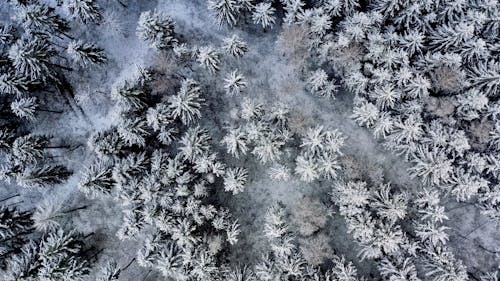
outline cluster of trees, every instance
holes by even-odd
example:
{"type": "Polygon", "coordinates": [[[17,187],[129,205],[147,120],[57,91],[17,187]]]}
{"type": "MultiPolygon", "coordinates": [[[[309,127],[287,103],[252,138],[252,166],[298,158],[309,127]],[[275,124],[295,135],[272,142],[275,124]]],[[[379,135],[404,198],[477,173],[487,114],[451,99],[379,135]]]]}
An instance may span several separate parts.
{"type": "Polygon", "coordinates": [[[263,1],[241,0],[208,0],[208,7],[214,14],[216,21],[219,25],[225,25],[234,26],[243,21],[247,22],[250,18],[254,24],[261,25],[264,29],[270,27],[276,23],[276,10],[272,5],[272,1],[263,1]]]}
{"type": "MultiPolygon", "coordinates": [[[[498,59],[499,27],[496,23],[500,7],[492,1],[451,1],[444,3],[429,2],[415,3],[400,3],[396,1],[381,0],[352,12],[336,15],[330,14],[331,18],[342,17],[334,33],[318,34],[314,48],[321,58],[320,62],[333,66],[345,87],[355,94],[355,105],[352,117],[361,125],[371,129],[376,137],[383,139],[387,148],[403,156],[414,165],[409,171],[412,175],[421,179],[424,186],[437,188],[447,196],[453,196],[458,201],[473,200],[483,209],[483,213],[494,219],[498,218],[499,205],[494,194],[498,193],[498,123],[499,63],[498,59]]],[[[331,13],[328,5],[319,5],[312,13],[331,13]]]]}
{"type": "Polygon", "coordinates": [[[98,24],[101,19],[101,12],[95,1],[75,0],[68,4],[69,12],[68,20],[61,15],[62,7],[50,7],[41,1],[9,1],[7,9],[13,14],[14,23],[0,23],[0,93],[2,102],[0,126],[0,145],[4,158],[0,177],[4,180],[15,179],[19,185],[27,187],[39,187],[63,182],[72,172],[49,156],[48,150],[66,148],[66,145],[56,144],[49,136],[31,134],[24,124],[28,121],[35,122],[38,114],[60,114],[61,110],[40,106],[37,100],[64,100],[73,110],[76,105],[73,100],[71,86],[67,83],[66,75],[76,66],[88,67],[106,63],[107,59],[102,49],[93,44],[73,39],[70,34],[70,21],[86,24],[98,24]]]}
{"type": "Polygon", "coordinates": [[[222,142],[226,147],[228,153],[237,158],[245,157],[249,152],[258,159],[261,164],[270,164],[269,175],[272,179],[279,181],[288,181],[292,175],[292,170],[288,163],[295,162],[294,173],[299,179],[305,182],[311,182],[318,179],[331,179],[336,178],[340,165],[338,158],[342,154],[340,150],[346,138],[337,130],[327,130],[320,126],[309,128],[303,132],[290,128],[290,109],[283,105],[268,107],[263,104],[251,99],[244,99],[233,123],[228,126],[226,135],[222,138],[222,142]]]}
{"type": "Polygon", "coordinates": [[[237,194],[244,188],[247,175],[243,168],[226,168],[225,164],[219,161],[211,143],[209,133],[198,124],[204,102],[201,85],[193,79],[181,79],[175,92],[160,97],[151,93],[154,82],[162,74],[150,69],[140,69],[138,75],[113,89],[112,95],[119,118],[117,125],[93,135],[89,140],[89,148],[95,152],[95,159],[84,172],[80,185],[82,191],[92,197],[103,197],[114,198],[123,208],[123,223],[117,234],[120,239],[137,241],[141,246],[136,254],[139,265],[160,271],[163,276],[180,280],[219,280],[222,273],[218,269],[222,264],[226,245],[233,245],[238,241],[239,225],[226,209],[217,206],[213,196],[217,186],[223,185],[226,190],[237,194]]]}
{"type": "Polygon", "coordinates": [[[442,224],[447,218],[444,207],[440,203],[440,197],[439,192],[426,189],[419,193],[414,200],[411,200],[407,193],[397,191],[389,184],[374,185],[359,180],[344,182],[338,182],[332,192],[332,200],[339,209],[339,213],[344,217],[347,225],[348,231],[359,245],[359,254],[362,259],[371,259],[377,262],[380,274],[388,280],[436,280],[469,280],[469,273],[460,260],[456,258],[447,246],[448,238],[447,227],[442,224]],[[412,221],[410,225],[403,223],[406,218],[417,213],[418,219],[412,221]]]}
{"type": "Polygon", "coordinates": [[[268,209],[265,217],[264,230],[264,234],[267,240],[269,250],[263,253],[261,260],[252,268],[248,267],[241,267],[235,270],[229,271],[228,281],[283,281],[287,280],[302,281],[328,281],[332,280],[347,281],[354,281],[359,280],[357,270],[351,262],[346,262],[344,257],[335,255],[330,256],[332,264],[331,267],[325,270],[307,263],[296,244],[295,234],[290,228],[285,207],[282,204],[278,203],[268,209]]]}
{"type": "Polygon", "coordinates": [[[68,214],[85,208],[81,207],[71,209],[63,208],[62,203],[51,200],[40,204],[36,209],[28,211],[21,210],[17,207],[0,207],[0,241],[1,245],[0,262],[0,276],[2,280],[10,281],[19,280],[44,280],[51,281],[60,280],[77,281],[88,275],[90,267],[95,260],[95,248],[90,246],[87,240],[93,233],[84,236],[74,231],[68,214]]]}

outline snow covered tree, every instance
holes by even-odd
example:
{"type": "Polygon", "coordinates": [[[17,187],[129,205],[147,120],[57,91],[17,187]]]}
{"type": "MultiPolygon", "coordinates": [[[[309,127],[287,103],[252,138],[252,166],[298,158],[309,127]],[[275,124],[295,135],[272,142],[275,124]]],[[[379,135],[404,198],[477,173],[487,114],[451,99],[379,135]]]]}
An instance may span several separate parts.
{"type": "Polygon", "coordinates": [[[23,76],[35,81],[38,80],[45,81],[52,76],[53,71],[51,70],[53,66],[50,61],[55,54],[55,52],[52,48],[47,40],[36,37],[29,38],[24,36],[11,46],[8,52],[8,56],[12,63],[18,76],[23,76]]]}
{"type": "Polygon", "coordinates": [[[241,7],[239,0],[208,0],[208,9],[212,11],[215,14],[216,22],[220,25],[228,24],[230,26],[235,26],[238,20],[241,7]]]}
{"type": "Polygon", "coordinates": [[[103,17],[101,11],[100,7],[98,5],[96,0],[68,0],[66,4],[69,12],[72,17],[78,19],[84,23],[100,23],[103,17]]]}
{"type": "MultiPolygon", "coordinates": [[[[281,148],[285,143],[281,139],[264,136],[256,141],[254,148],[252,152],[263,164],[275,161],[279,159],[282,153],[281,148]]],[[[254,128],[258,130],[260,128],[254,128]]],[[[251,136],[250,132],[248,135],[251,136]]]]}
{"type": "Polygon", "coordinates": [[[148,108],[146,119],[148,124],[153,130],[158,131],[162,130],[173,122],[173,119],[171,115],[171,111],[167,103],[160,103],[153,107],[148,108]]]}
{"type": "Polygon", "coordinates": [[[448,159],[444,153],[437,148],[431,149],[426,146],[419,146],[414,159],[415,165],[414,167],[410,168],[410,172],[413,177],[418,176],[422,178],[422,180],[425,184],[429,184],[439,186],[445,183],[449,183],[451,180],[452,172],[453,170],[452,161],[448,159]]]}
{"type": "Polygon", "coordinates": [[[296,164],[295,173],[299,176],[301,180],[307,182],[311,182],[319,178],[320,174],[319,167],[317,163],[310,157],[299,155],[296,159],[296,164]]]}
{"type": "Polygon", "coordinates": [[[0,73],[0,94],[4,95],[21,96],[28,90],[28,81],[24,75],[19,76],[12,72],[0,73]]]}
{"type": "Polygon", "coordinates": [[[114,186],[114,182],[112,178],[112,169],[105,166],[105,163],[97,162],[89,166],[84,172],[81,180],[79,185],[80,189],[87,195],[91,197],[97,197],[105,195],[109,195],[112,190],[114,186]]]}
{"type": "Polygon", "coordinates": [[[328,80],[328,76],[324,70],[321,69],[314,71],[308,79],[307,84],[311,92],[316,95],[329,98],[334,98],[334,94],[337,92],[339,86],[335,85],[334,81],[328,80]]]}
{"type": "Polygon", "coordinates": [[[62,210],[62,201],[55,199],[46,199],[37,205],[35,210],[33,213],[32,218],[36,229],[41,232],[48,232],[55,229],[59,228],[61,224],[62,220],[66,214],[62,210]]]}
{"type": "Polygon", "coordinates": [[[142,12],[140,16],[137,29],[137,33],[140,38],[150,44],[154,48],[160,50],[167,50],[172,48],[179,42],[175,37],[175,24],[171,17],[167,16],[160,12],[155,10],[156,11],[150,11],[142,12]]]}
{"type": "Polygon", "coordinates": [[[238,168],[234,169],[230,168],[226,172],[224,176],[224,187],[225,191],[234,193],[235,194],[242,192],[247,181],[248,174],[245,168],[238,168]]]}
{"type": "Polygon", "coordinates": [[[103,64],[107,62],[106,56],[103,50],[92,43],[85,43],[80,40],[76,41],[71,41],[68,46],[67,51],[68,54],[73,61],[83,66],[103,64]]]}
{"type": "Polygon", "coordinates": [[[171,116],[174,118],[179,118],[182,122],[184,124],[188,125],[201,116],[200,110],[205,100],[199,96],[201,96],[201,89],[198,83],[191,79],[186,79],[182,81],[181,86],[177,94],[172,96],[168,97],[169,108],[171,112],[171,116]]]}
{"type": "Polygon", "coordinates": [[[221,142],[225,144],[227,148],[227,152],[231,154],[233,156],[237,158],[241,155],[245,155],[246,154],[248,150],[247,143],[247,138],[245,134],[242,130],[237,128],[238,129],[229,129],[228,132],[223,138],[221,142]]]}
{"type": "Polygon", "coordinates": [[[180,142],[181,146],[179,146],[180,154],[184,159],[189,160],[194,162],[196,159],[204,155],[209,149],[209,142],[211,139],[206,130],[201,128],[197,126],[198,127],[193,127],[189,128],[181,138],[179,142],[180,142]]]}
{"type": "Polygon", "coordinates": [[[99,158],[104,159],[116,157],[121,153],[123,148],[126,145],[120,137],[118,132],[116,128],[112,127],[112,128],[103,131],[99,131],[91,135],[88,140],[88,145],[91,150],[96,153],[99,158]]]}
{"type": "Polygon", "coordinates": [[[33,221],[31,218],[32,213],[28,211],[22,211],[17,208],[2,207],[0,209],[0,242],[2,245],[2,250],[0,253],[0,265],[4,270],[8,264],[8,260],[11,255],[20,251],[23,246],[27,235],[33,232],[33,221]]]}
{"type": "Polygon", "coordinates": [[[72,173],[65,167],[60,165],[46,165],[44,166],[36,165],[26,167],[22,172],[16,175],[16,180],[18,184],[24,187],[45,187],[51,185],[59,184],[66,180],[72,173]]]}
{"type": "Polygon", "coordinates": [[[21,118],[25,118],[29,120],[34,120],[35,118],[35,113],[37,105],[36,100],[36,98],[32,97],[28,98],[24,98],[18,99],[12,102],[11,105],[11,109],[14,113],[17,116],[21,118]]]}
{"type": "Polygon", "coordinates": [[[275,15],[274,15],[276,10],[271,6],[271,3],[263,2],[261,2],[255,6],[255,9],[252,14],[252,19],[255,24],[259,24],[264,28],[271,26],[275,23],[275,15]]]}
{"type": "Polygon", "coordinates": [[[269,176],[272,180],[279,181],[287,181],[289,180],[291,176],[291,172],[289,168],[283,165],[278,164],[271,167],[268,172],[269,176]]]}
{"type": "Polygon", "coordinates": [[[48,136],[38,135],[27,135],[16,138],[14,142],[12,148],[12,152],[14,156],[18,159],[23,162],[34,162],[44,158],[44,149],[48,148],[49,140],[48,136]]]}
{"type": "Polygon", "coordinates": [[[247,84],[244,76],[238,73],[238,70],[233,70],[235,71],[230,72],[228,76],[224,79],[224,87],[225,91],[228,96],[233,96],[242,93],[247,84]]]}
{"type": "Polygon", "coordinates": [[[197,60],[201,66],[202,66],[207,69],[212,73],[213,73],[219,70],[220,66],[220,55],[218,51],[212,47],[210,46],[204,46],[199,48],[197,56],[197,60]]]}
{"type": "Polygon", "coordinates": [[[228,37],[223,39],[223,45],[222,47],[226,53],[233,56],[234,57],[239,58],[246,54],[248,51],[248,44],[240,39],[240,37],[236,35],[232,35],[234,36],[228,37]]]}
{"type": "Polygon", "coordinates": [[[373,126],[378,119],[380,113],[377,107],[373,104],[365,101],[366,102],[362,102],[354,107],[352,116],[351,116],[359,125],[364,126],[370,127],[373,126]]]}
{"type": "Polygon", "coordinates": [[[0,150],[9,149],[10,149],[16,137],[16,136],[15,132],[10,129],[4,128],[0,128],[0,150]]]}
{"type": "Polygon", "coordinates": [[[49,33],[47,34],[56,33],[64,34],[70,29],[68,23],[56,13],[54,8],[46,6],[45,4],[39,3],[29,4],[25,5],[21,5],[16,9],[15,20],[19,22],[24,28],[24,29],[49,33]]]}

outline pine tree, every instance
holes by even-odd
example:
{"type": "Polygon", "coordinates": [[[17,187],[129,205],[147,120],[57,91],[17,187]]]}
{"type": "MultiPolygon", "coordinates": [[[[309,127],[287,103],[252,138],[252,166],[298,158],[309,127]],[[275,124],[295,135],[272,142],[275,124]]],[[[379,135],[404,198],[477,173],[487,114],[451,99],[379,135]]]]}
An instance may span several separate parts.
{"type": "Polygon", "coordinates": [[[89,166],[84,172],[81,180],[79,186],[82,191],[88,196],[93,197],[99,197],[104,196],[110,194],[114,186],[114,182],[112,178],[112,168],[106,167],[104,163],[100,162],[97,162],[89,166]]]}
{"type": "Polygon", "coordinates": [[[378,119],[380,113],[377,107],[373,104],[369,102],[362,102],[354,107],[352,116],[351,116],[359,125],[364,126],[370,127],[373,126],[378,119]]]}
{"type": "Polygon", "coordinates": [[[233,56],[234,57],[239,58],[246,54],[248,51],[248,44],[240,39],[240,37],[236,35],[232,35],[234,36],[228,37],[223,39],[223,45],[222,47],[226,53],[233,56]]]}
{"type": "Polygon", "coordinates": [[[5,128],[0,128],[0,150],[10,149],[14,141],[15,141],[16,135],[12,130],[5,128]]]}
{"type": "Polygon", "coordinates": [[[71,16],[78,19],[84,23],[100,23],[103,18],[100,8],[95,0],[68,0],[67,7],[71,16]]]}
{"type": "Polygon", "coordinates": [[[31,80],[38,80],[45,81],[53,75],[51,70],[52,66],[50,59],[55,55],[55,51],[51,47],[47,40],[36,37],[29,38],[23,37],[11,46],[8,53],[8,57],[12,62],[16,72],[16,75],[26,77],[31,80]]]}
{"type": "Polygon", "coordinates": [[[247,84],[244,76],[238,73],[238,70],[233,70],[224,80],[224,87],[225,91],[228,96],[233,96],[242,93],[247,84]]]}
{"type": "Polygon", "coordinates": [[[246,134],[245,136],[244,132],[240,129],[229,129],[228,132],[223,138],[221,142],[225,144],[227,148],[227,152],[231,154],[233,156],[237,158],[241,155],[245,155],[248,151],[246,134]]]}
{"type": "Polygon", "coordinates": [[[76,41],[71,41],[68,46],[67,51],[68,54],[73,61],[83,66],[104,64],[108,61],[103,49],[99,48],[93,43],[85,43],[80,40],[76,41]]]}
{"type": "Polygon", "coordinates": [[[199,157],[203,156],[208,151],[210,147],[209,142],[211,138],[209,136],[206,130],[201,128],[198,126],[196,127],[192,127],[188,129],[179,141],[181,145],[179,148],[180,154],[184,159],[189,160],[193,162],[199,157]]]}
{"type": "Polygon", "coordinates": [[[168,97],[169,108],[171,112],[171,116],[174,118],[179,118],[183,124],[188,125],[201,116],[200,110],[205,100],[199,96],[201,96],[201,89],[198,83],[190,78],[183,80],[180,88],[177,94],[172,96],[168,97]]]}
{"type": "Polygon", "coordinates": [[[263,28],[267,28],[275,23],[275,17],[274,15],[276,10],[271,6],[271,3],[261,2],[255,6],[255,9],[252,15],[252,19],[255,24],[260,24],[263,28]]]}
{"type": "Polygon", "coordinates": [[[154,48],[158,50],[167,50],[172,48],[179,42],[175,37],[175,23],[170,17],[163,14],[163,13],[156,11],[148,11],[141,13],[138,24],[137,31],[138,37],[150,44],[154,48]]]}
{"type": "Polygon", "coordinates": [[[28,90],[28,82],[24,76],[18,76],[13,72],[8,71],[5,73],[0,74],[0,94],[4,95],[21,96],[28,90]]]}
{"type": "Polygon", "coordinates": [[[169,125],[171,125],[173,120],[171,111],[168,105],[164,103],[160,103],[153,107],[149,108],[147,112],[147,117],[146,117],[148,125],[154,130],[156,131],[160,131],[164,129],[169,125]]]}
{"type": "Polygon", "coordinates": [[[14,156],[18,159],[23,162],[34,162],[44,158],[44,149],[48,148],[49,140],[48,136],[38,135],[27,135],[16,138],[12,146],[12,152],[14,156]]]}
{"type": "Polygon", "coordinates": [[[103,131],[99,131],[89,137],[88,141],[88,145],[91,150],[96,153],[99,158],[104,159],[112,157],[117,157],[121,153],[123,148],[125,145],[120,137],[118,132],[116,128],[112,127],[112,128],[103,131]]]}
{"type": "Polygon", "coordinates": [[[48,165],[42,166],[36,165],[38,166],[30,166],[26,167],[23,171],[16,176],[17,183],[21,186],[26,187],[45,187],[51,185],[59,184],[65,181],[72,173],[65,167],[60,165],[53,165],[55,166],[48,165]]]}
{"type": "Polygon", "coordinates": [[[17,117],[24,118],[31,120],[35,120],[35,112],[37,107],[36,98],[32,97],[28,98],[23,98],[16,100],[11,103],[11,109],[17,117]]]}
{"type": "Polygon", "coordinates": [[[22,5],[18,7],[15,15],[15,19],[27,30],[40,31],[48,33],[48,34],[55,33],[65,34],[70,29],[68,23],[58,15],[55,13],[55,9],[40,3],[34,4],[22,5]]]}
{"type": "Polygon", "coordinates": [[[50,199],[51,200],[46,200],[37,205],[32,217],[36,229],[41,232],[46,232],[58,229],[60,225],[62,219],[65,215],[62,210],[62,201],[50,199]]]}
{"type": "Polygon", "coordinates": [[[307,182],[311,182],[319,178],[320,174],[319,167],[317,163],[310,157],[299,155],[296,159],[296,164],[295,173],[299,176],[301,180],[307,182]]]}
{"type": "Polygon", "coordinates": [[[22,211],[16,208],[2,207],[0,209],[0,242],[2,245],[2,250],[0,253],[0,266],[4,269],[6,265],[5,263],[9,256],[17,252],[22,248],[24,241],[26,235],[30,234],[33,230],[33,221],[31,218],[31,212],[27,211],[22,211]]]}
{"type": "Polygon", "coordinates": [[[126,118],[119,120],[121,121],[119,125],[117,130],[119,135],[125,144],[129,146],[137,145],[141,147],[145,146],[146,142],[146,138],[150,136],[150,133],[145,115],[137,115],[135,116],[127,116],[126,118]]]}
{"type": "Polygon", "coordinates": [[[235,26],[239,18],[239,15],[241,7],[239,0],[208,0],[208,9],[212,11],[215,15],[217,23],[222,26],[222,25],[227,24],[230,26],[235,26]]]}
{"type": "Polygon", "coordinates": [[[246,169],[242,168],[237,168],[233,169],[231,168],[226,171],[226,172],[224,176],[224,190],[228,192],[232,192],[234,195],[239,193],[242,192],[247,181],[248,175],[246,169]]]}
{"type": "Polygon", "coordinates": [[[212,47],[210,46],[204,46],[198,49],[197,61],[201,64],[200,65],[207,69],[212,73],[213,73],[219,70],[220,66],[220,56],[219,52],[212,47]]]}

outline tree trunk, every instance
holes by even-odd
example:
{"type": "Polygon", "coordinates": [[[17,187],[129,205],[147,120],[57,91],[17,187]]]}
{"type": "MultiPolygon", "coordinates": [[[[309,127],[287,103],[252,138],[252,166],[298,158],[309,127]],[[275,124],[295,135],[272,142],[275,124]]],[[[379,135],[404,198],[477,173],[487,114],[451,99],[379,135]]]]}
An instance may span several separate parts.
{"type": "Polygon", "coordinates": [[[0,202],[3,202],[16,197],[20,196],[20,195],[18,192],[17,194],[10,196],[0,200],[0,202]]]}
{"type": "Polygon", "coordinates": [[[85,209],[89,206],[87,205],[79,207],[78,207],[67,210],[62,212],[62,213],[66,214],[76,211],[85,209]]]}

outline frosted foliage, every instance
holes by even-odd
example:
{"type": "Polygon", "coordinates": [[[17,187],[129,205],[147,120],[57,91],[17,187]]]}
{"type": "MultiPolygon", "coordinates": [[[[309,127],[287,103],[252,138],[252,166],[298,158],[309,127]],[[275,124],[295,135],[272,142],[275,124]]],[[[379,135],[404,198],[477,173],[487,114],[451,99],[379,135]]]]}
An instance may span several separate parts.
{"type": "Polygon", "coordinates": [[[102,20],[102,16],[100,8],[95,0],[67,0],[67,7],[70,13],[73,17],[78,19],[85,23],[98,23],[102,20]]]}
{"type": "Polygon", "coordinates": [[[46,40],[35,37],[34,40],[27,38],[23,38],[19,40],[11,46],[8,52],[8,58],[12,61],[18,75],[26,77],[31,80],[45,80],[51,76],[50,64],[50,60],[54,53],[50,45],[46,40]]]}
{"type": "Polygon", "coordinates": [[[242,168],[237,168],[235,169],[228,169],[225,174],[224,177],[224,187],[225,191],[232,192],[233,194],[237,194],[243,191],[245,185],[247,181],[248,174],[246,170],[242,168]]]}
{"type": "Polygon", "coordinates": [[[106,63],[107,59],[105,55],[103,50],[99,48],[95,45],[90,43],[84,43],[81,41],[73,41],[68,45],[67,52],[68,54],[75,62],[84,66],[91,65],[96,65],[106,63]]]}
{"type": "Polygon", "coordinates": [[[24,118],[31,120],[35,119],[35,114],[37,106],[36,98],[32,97],[28,98],[23,98],[16,100],[11,103],[11,109],[14,113],[15,115],[19,117],[24,118]]]}
{"type": "Polygon", "coordinates": [[[208,0],[208,9],[212,11],[218,24],[222,25],[226,24],[231,26],[236,24],[238,20],[239,16],[239,12],[241,7],[239,1],[240,0],[208,0]]]}
{"type": "Polygon", "coordinates": [[[171,48],[176,45],[178,41],[175,37],[175,24],[173,20],[168,16],[160,12],[155,10],[156,11],[148,11],[141,13],[138,24],[137,29],[137,33],[140,38],[145,41],[149,44],[154,48],[160,50],[165,50],[171,48]]]}
{"type": "Polygon", "coordinates": [[[196,281],[284,281],[429,280],[433,281],[498,280],[497,224],[500,220],[500,7],[495,0],[406,1],[394,0],[271,0],[139,1],[116,0],[7,0],[0,4],[0,181],[0,281],[157,280],[196,281]]]}
{"type": "Polygon", "coordinates": [[[247,84],[243,75],[239,74],[237,70],[230,72],[229,75],[224,80],[224,88],[227,95],[231,96],[239,94],[243,91],[247,84]]]}
{"type": "Polygon", "coordinates": [[[220,56],[217,50],[210,46],[203,46],[205,47],[201,47],[198,51],[197,60],[201,66],[207,69],[212,73],[213,73],[219,70],[220,66],[220,56]]]}
{"type": "Polygon", "coordinates": [[[204,99],[200,97],[201,93],[201,90],[197,82],[191,79],[183,80],[180,88],[177,94],[172,96],[168,98],[169,108],[171,110],[171,114],[173,118],[178,118],[185,124],[190,124],[196,119],[200,117],[200,109],[204,101],[204,99]]]}
{"type": "Polygon", "coordinates": [[[252,17],[253,22],[260,25],[264,28],[271,26],[275,23],[275,10],[271,5],[271,3],[270,3],[263,2],[256,5],[252,17]]]}
{"type": "Polygon", "coordinates": [[[248,44],[245,42],[241,40],[241,38],[236,35],[232,35],[234,36],[228,37],[223,39],[223,48],[226,53],[238,58],[243,56],[244,55],[248,52],[248,44]]]}

